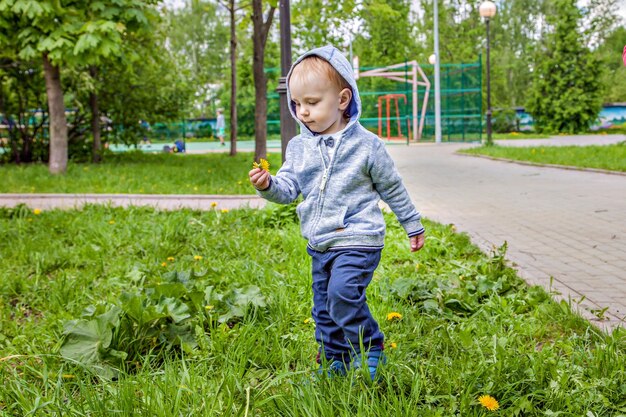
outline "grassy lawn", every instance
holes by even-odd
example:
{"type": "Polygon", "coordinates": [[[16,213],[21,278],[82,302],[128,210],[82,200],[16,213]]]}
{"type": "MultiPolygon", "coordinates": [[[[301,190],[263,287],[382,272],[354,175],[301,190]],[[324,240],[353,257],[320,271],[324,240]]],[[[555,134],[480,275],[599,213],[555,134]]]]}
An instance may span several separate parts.
{"type": "MultiPolygon", "coordinates": [[[[222,153],[193,155],[165,154],[151,154],[139,152],[124,153],[107,155],[103,164],[76,163],[69,162],[67,176],[53,176],[49,174],[47,165],[41,164],[16,166],[12,165],[0,165],[0,193],[125,193],[148,194],[255,194],[249,182],[247,173],[252,167],[253,153],[238,153],[234,158],[222,153]]],[[[276,172],[281,162],[280,154],[273,154],[268,156],[272,167],[272,172],[276,172]]]]}
{"type": "Polygon", "coordinates": [[[462,153],[478,155],[483,155],[500,158],[546,164],[552,164],[626,172],[626,141],[620,144],[601,146],[557,146],[550,147],[546,146],[536,147],[508,147],[502,146],[480,147],[463,150],[462,153]]]}
{"type": "Polygon", "coordinates": [[[497,414],[511,416],[616,416],[626,414],[626,330],[606,336],[572,313],[567,302],[555,303],[540,287],[527,287],[504,263],[501,250],[487,257],[451,227],[427,222],[428,236],[424,250],[411,255],[404,232],[388,214],[388,235],[381,265],[368,292],[371,308],[386,335],[388,359],[379,384],[370,385],[354,371],[344,378],[312,378],[316,348],[311,317],[310,261],[298,229],[293,207],[271,206],[263,210],[157,212],[148,208],[124,209],[89,205],[81,211],[45,211],[37,215],[26,208],[0,209],[0,378],[0,415],[181,416],[483,416],[489,413],[477,400],[482,395],[491,395],[501,404],[497,414]],[[400,313],[401,318],[385,319],[390,312],[400,313]]]}

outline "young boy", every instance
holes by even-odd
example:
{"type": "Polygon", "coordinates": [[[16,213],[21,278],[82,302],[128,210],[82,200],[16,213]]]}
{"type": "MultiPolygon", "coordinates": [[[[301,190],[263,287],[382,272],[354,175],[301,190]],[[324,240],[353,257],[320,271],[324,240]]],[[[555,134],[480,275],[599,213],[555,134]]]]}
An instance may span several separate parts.
{"type": "Polygon", "coordinates": [[[384,361],[383,350],[384,337],[368,308],[365,291],[380,260],[385,234],[385,222],[378,204],[380,199],[388,204],[409,236],[411,252],[420,250],[424,243],[424,230],[420,218],[381,139],[364,128],[358,121],[361,111],[361,103],[351,65],[335,47],[327,46],[307,52],[294,63],[288,75],[288,98],[292,115],[300,123],[301,133],[289,142],[284,163],[275,176],[259,168],[249,171],[250,180],[260,196],[277,203],[289,204],[302,194],[304,199],[297,208],[302,234],[308,241],[307,251],[312,258],[313,296],[312,316],[316,324],[315,336],[319,346],[318,363],[328,363],[328,373],[345,374],[348,369],[367,367],[371,378],[375,380],[378,365],[384,361]]]}

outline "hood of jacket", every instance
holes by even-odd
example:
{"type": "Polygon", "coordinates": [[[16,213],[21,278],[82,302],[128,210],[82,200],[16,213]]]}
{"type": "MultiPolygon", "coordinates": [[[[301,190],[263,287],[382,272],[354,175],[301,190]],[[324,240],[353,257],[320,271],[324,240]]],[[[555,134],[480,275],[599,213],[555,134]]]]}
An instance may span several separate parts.
{"type": "MultiPolygon", "coordinates": [[[[287,76],[287,86],[288,86],[291,75],[295,66],[308,56],[317,56],[327,61],[350,85],[352,92],[352,98],[347,110],[350,118],[344,130],[346,131],[352,127],[359,119],[361,114],[361,102],[353,69],[351,65],[346,58],[338,49],[331,45],[321,47],[311,50],[300,56],[293,64],[287,76]]],[[[301,134],[305,136],[318,136],[308,129],[298,118],[296,113],[295,104],[292,102],[290,88],[287,88],[287,96],[291,115],[297,121],[301,128],[301,134]]]]}

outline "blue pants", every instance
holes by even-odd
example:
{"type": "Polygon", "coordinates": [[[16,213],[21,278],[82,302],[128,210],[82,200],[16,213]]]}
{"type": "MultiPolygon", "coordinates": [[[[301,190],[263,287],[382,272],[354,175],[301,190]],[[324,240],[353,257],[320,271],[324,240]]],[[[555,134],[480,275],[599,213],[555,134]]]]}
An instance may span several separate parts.
{"type": "Polygon", "coordinates": [[[306,248],[312,258],[313,298],[314,303],[312,315],[316,325],[315,335],[320,348],[327,360],[337,360],[348,362],[351,356],[360,353],[360,342],[368,350],[382,350],[384,337],[368,308],[366,300],[366,289],[381,258],[381,250],[369,251],[347,249],[343,250],[319,252],[306,248]]]}

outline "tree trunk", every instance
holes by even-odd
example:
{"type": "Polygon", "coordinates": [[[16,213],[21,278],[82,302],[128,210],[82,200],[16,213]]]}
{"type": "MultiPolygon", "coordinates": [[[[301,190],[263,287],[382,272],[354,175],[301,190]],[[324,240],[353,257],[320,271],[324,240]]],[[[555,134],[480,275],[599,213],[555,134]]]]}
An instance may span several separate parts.
{"type": "Polygon", "coordinates": [[[235,0],[229,0],[230,24],[230,50],[231,72],[231,92],[230,115],[230,143],[231,141],[230,155],[235,156],[237,152],[237,83],[236,52],[237,44],[235,14],[235,0]]]}
{"type": "Polygon", "coordinates": [[[49,60],[47,54],[43,54],[43,59],[47,98],[48,98],[50,146],[49,165],[49,172],[52,174],[63,174],[67,171],[68,155],[68,144],[67,123],[59,67],[52,64],[49,60]]]}
{"type": "Polygon", "coordinates": [[[267,38],[272,21],[275,8],[271,6],[268,15],[267,20],[263,22],[262,4],[262,0],[253,0],[252,5],[253,11],[252,15],[253,27],[253,72],[255,88],[255,161],[267,157],[266,131],[267,121],[267,80],[264,71],[264,51],[267,38]]]}
{"type": "MultiPolygon", "coordinates": [[[[101,155],[102,147],[101,141],[100,120],[98,100],[98,96],[96,91],[91,91],[89,97],[91,112],[91,125],[93,138],[92,155],[92,162],[97,163],[101,162],[102,153],[101,155]]],[[[90,69],[90,75],[96,85],[97,68],[93,66],[90,69]]]]}

